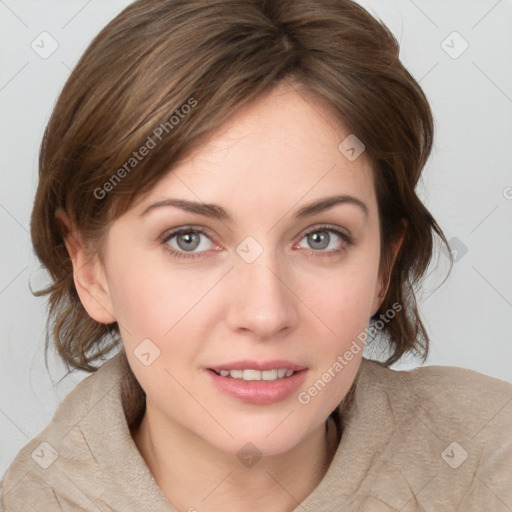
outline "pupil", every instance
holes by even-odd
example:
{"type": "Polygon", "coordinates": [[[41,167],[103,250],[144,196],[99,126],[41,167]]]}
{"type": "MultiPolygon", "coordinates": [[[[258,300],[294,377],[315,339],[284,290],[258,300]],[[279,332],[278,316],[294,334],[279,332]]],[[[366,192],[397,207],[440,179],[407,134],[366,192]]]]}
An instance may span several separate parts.
{"type": "Polygon", "coordinates": [[[181,234],[178,238],[178,244],[181,248],[186,250],[195,249],[199,243],[199,235],[196,233],[184,233],[186,234],[181,234]],[[185,240],[185,247],[182,247],[180,241],[185,240]]]}
{"type": "Polygon", "coordinates": [[[319,231],[321,232],[314,233],[310,235],[310,241],[312,244],[313,248],[319,249],[323,249],[327,247],[329,243],[329,237],[328,233],[324,231],[319,231]]]}

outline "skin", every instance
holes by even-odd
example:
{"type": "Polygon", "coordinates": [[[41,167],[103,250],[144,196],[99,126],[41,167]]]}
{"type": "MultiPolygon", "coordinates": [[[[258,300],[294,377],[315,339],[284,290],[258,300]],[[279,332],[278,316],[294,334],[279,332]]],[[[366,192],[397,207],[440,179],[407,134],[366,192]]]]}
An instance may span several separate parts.
{"type": "MultiPolygon", "coordinates": [[[[235,114],[203,147],[185,159],[109,227],[103,263],[87,259],[81,243],[69,237],[66,242],[73,261],[76,288],[87,312],[98,322],[118,321],[131,368],[147,395],[147,409],[140,428],[133,433],[134,441],[167,498],[178,510],[216,511],[220,510],[291,511],[310,494],[324,476],[332,457],[326,449],[325,421],[346,394],[355,377],[362,358],[362,350],[306,406],[298,402],[297,393],[273,405],[247,404],[213,387],[204,370],[208,367],[243,359],[263,360],[285,359],[308,367],[306,381],[299,391],[306,390],[325,373],[365,327],[382,302],[387,286],[379,277],[380,236],[377,203],[370,164],[364,154],[351,163],[337,148],[349,133],[318,99],[309,92],[282,84],[235,114]],[[140,216],[149,205],[170,197],[221,205],[233,215],[233,222],[205,217],[170,206],[154,208],[140,216]],[[193,250],[198,259],[178,258],[167,252],[169,247],[187,254],[183,237],[163,242],[158,237],[174,228],[191,225],[208,230],[193,250]],[[303,219],[294,219],[294,213],[303,206],[321,198],[341,194],[351,195],[366,204],[367,214],[356,204],[344,203],[303,219]],[[353,237],[349,244],[332,232],[319,229],[313,232],[330,238],[327,248],[320,248],[305,233],[326,223],[353,237]],[[248,264],[235,250],[250,235],[264,250],[254,262],[248,264]],[[133,352],[148,337],[161,353],[148,367],[141,363],[133,352]],[[264,456],[252,467],[245,467],[235,455],[250,440],[264,456]]],[[[57,218],[68,224],[62,211],[57,218]]]]}

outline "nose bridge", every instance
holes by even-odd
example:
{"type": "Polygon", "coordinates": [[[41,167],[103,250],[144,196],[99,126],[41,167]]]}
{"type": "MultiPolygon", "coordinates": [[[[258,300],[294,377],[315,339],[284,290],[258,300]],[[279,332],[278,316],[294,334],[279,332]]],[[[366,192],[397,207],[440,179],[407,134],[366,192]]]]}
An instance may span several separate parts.
{"type": "Polygon", "coordinates": [[[257,338],[269,338],[277,334],[286,327],[291,327],[296,320],[295,302],[286,279],[290,279],[284,268],[283,262],[278,256],[275,250],[256,246],[254,241],[249,240],[239,245],[237,252],[239,256],[235,264],[232,287],[233,292],[230,307],[229,320],[232,329],[244,329],[252,331],[257,338]]]}

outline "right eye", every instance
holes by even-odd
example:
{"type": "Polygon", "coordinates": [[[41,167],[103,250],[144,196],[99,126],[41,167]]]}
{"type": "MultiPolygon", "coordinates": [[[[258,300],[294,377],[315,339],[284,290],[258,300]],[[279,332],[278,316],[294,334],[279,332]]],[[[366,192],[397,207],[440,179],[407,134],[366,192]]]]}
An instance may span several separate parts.
{"type": "Polygon", "coordinates": [[[178,258],[195,258],[202,257],[201,254],[208,251],[212,247],[213,243],[209,237],[203,229],[190,227],[181,227],[165,233],[161,236],[161,241],[167,251],[172,255],[178,258]],[[197,248],[201,248],[202,250],[194,252],[197,248]],[[208,240],[211,244],[209,245],[204,239],[208,240]]]}

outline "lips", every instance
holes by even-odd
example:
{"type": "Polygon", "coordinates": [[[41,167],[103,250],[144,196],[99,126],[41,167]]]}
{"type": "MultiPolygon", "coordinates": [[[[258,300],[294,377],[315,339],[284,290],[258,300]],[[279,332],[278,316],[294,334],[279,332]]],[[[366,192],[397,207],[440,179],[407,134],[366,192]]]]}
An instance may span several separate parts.
{"type": "Polygon", "coordinates": [[[249,403],[261,405],[268,405],[278,402],[287,398],[301,386],[305,379],[307,371],[306,367],[289,361],[281,360],[266,361],[262,362],[245,360],[228,363],[207,368],[207,374],[221,391],[239,400],[249,403]]]}
{"type": "Polygon", "coordinates": [[[222,370],[242,370],[249,369],[263,371],[268,370],[281,369],[297,371],[303,370],[307,367],[285,360],[278,360],[260,361],[260,362],[252,360],[242,360],[213,366],[208,368],[218,373],[222,370]]]}

